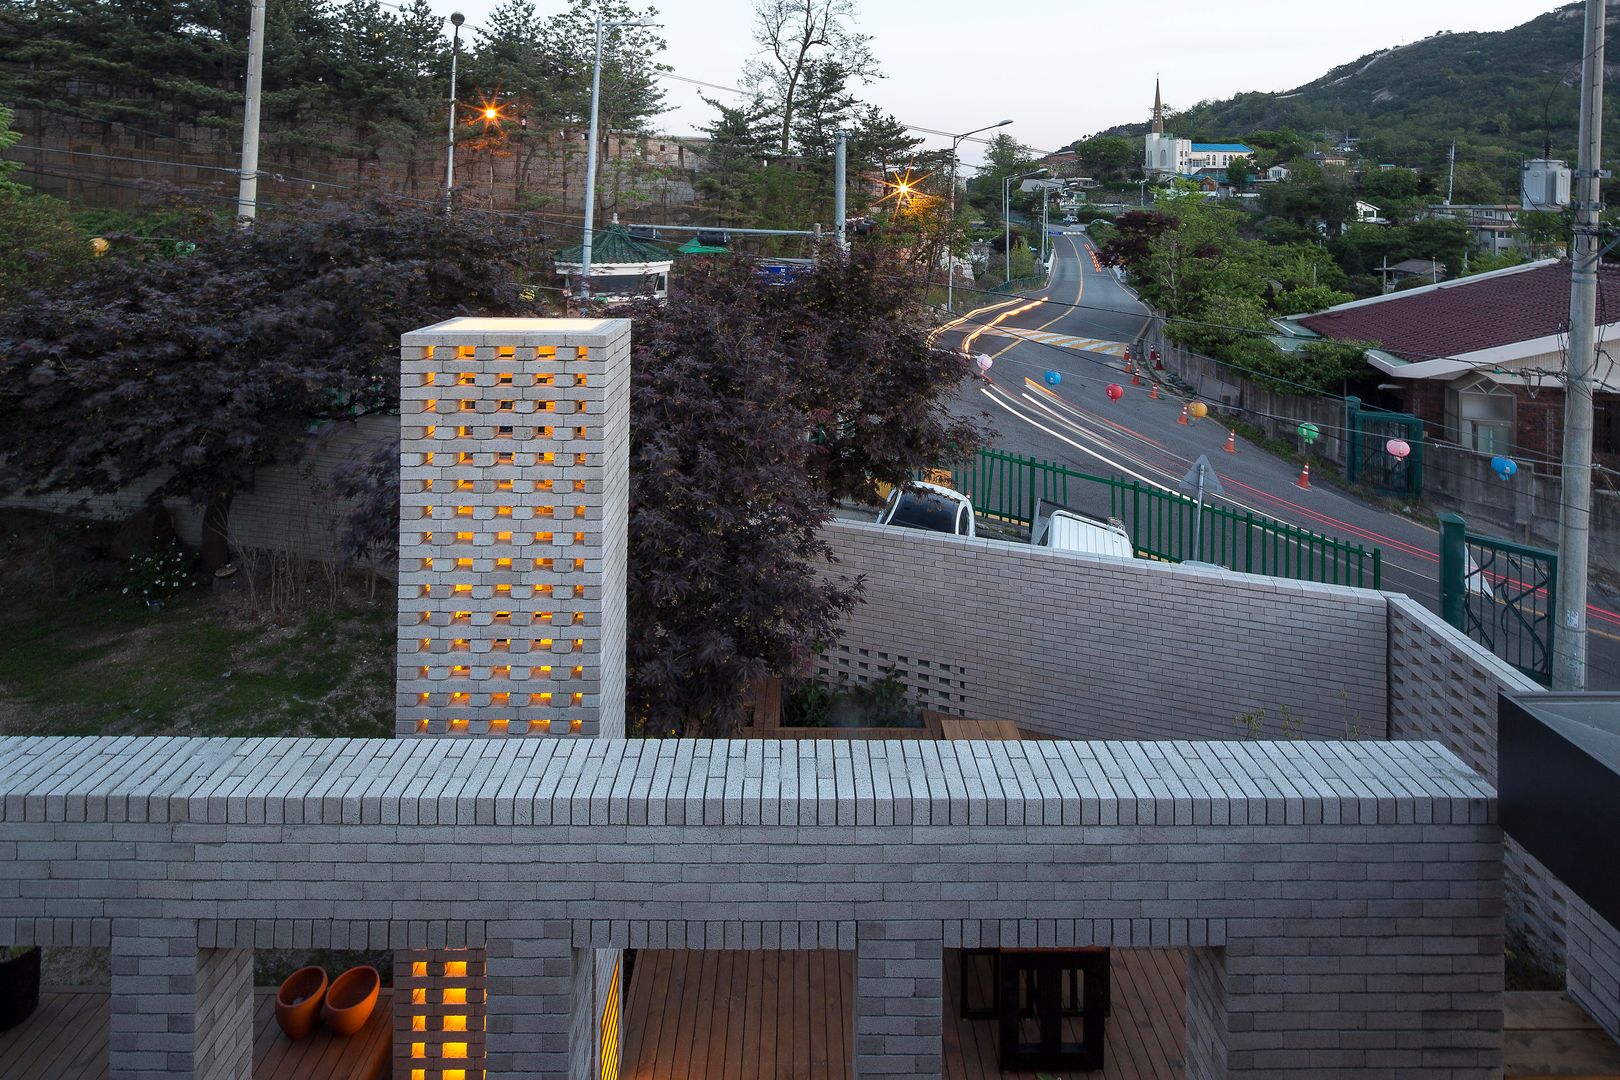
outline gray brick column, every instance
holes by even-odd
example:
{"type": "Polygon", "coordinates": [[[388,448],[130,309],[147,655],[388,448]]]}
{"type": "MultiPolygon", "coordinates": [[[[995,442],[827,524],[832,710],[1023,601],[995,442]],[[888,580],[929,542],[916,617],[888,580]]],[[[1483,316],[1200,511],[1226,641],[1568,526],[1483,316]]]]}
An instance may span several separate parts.
{"type": "Polygon", "coordinates": [[[940,921],[861,922],[857,928],[854,1074],[857,1078],[876,1077],[938,1078],[942,1073],[943,974],[943,929],[940,921]]]}
{"type": "Polygon", "coordinates": [[[567,921],[488,923],[487,934],[487,1075],[505,1080],[593,1080],[595,1064],[592,951],[574,948],[567,921]]]}
{"type": "Polygon", "coordinates": [[[253,1029],[252,951],[247,949],[199,949],[195,924],[190,920],[121,920],[113,926],[111,995],[109,1009],[109,1065],[114,1080],[156,1080],[183,1076],[201,1080],[251,1080],[253,1029]]]}
{"type": "Polygon", "coordinates": [[[1230,1077],[1283,1080],[1307,1075],[1318,1078],[1397,1074],[1403,1078],[1487,1079],[1501,1076],[1503,970],[1499,913],[1494,935],[1463,937],[1448,918],[1422,916],[1424,901],[1417,901],[1410,917],[1363,919],[1319,918],[1264,925],[1271,933],[1229,938],[1225,948],[1188,950],[1186,1076],[1196,1079],[1230,1077]]]}

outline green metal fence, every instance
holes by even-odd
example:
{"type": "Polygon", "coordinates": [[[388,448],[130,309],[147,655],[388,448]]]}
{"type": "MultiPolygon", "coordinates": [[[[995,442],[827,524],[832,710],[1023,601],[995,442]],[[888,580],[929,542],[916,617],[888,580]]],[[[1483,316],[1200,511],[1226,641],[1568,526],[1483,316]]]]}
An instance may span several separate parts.
{"type": "Polygon", "coordinates": [[[1451,512],[1440,514],[1441,613],[1445,620],[1528,676],[1551,686],[1559,557],[1555,552],[1467,532],[1465,520],[1451,512]]]}
{"type": "Polygon", "coordinates": [[[1198,550],[1194,551],[1196,503],[1189,498],[1140,481],[1086,474],[1057,464],[995,450],[983,450],[973,460],[951,469],[951,485],[971,498],[979,517],[1025,526],[1032,525],[1038,500],[1074,506],[1083,501],[1099,508],[1106,496],[1109,516],[1121,519],[1140,557],[1173,562],[1200,560],[1248,573],[1381,589],[1382,551],[1376,547],[1369,548],[1299,528],[1259,514],[1206,504],[1198,550]]]}

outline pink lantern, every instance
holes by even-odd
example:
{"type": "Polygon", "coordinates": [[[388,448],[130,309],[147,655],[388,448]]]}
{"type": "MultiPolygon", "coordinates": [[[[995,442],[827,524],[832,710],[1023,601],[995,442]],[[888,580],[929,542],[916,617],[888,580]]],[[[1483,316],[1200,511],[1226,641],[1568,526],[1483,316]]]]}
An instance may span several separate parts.
{"type": "Polygon", "coordinates": [[[1111,384],[1106,387],[1105,392],[1110,401],[1115,402],[1119,401],[1124,395],[1124,390],[1122,386],[1118,384],[1111,384]]]}
{"type": "Polygon", "coordinates": [[[1403,460],[1408,457],[1411,452],[1411,447],[1406,441],[1399,439],[1391,439],[1386,444],[1386,450],[1390,455],[1398,460],[1403,460]]]}
{"type": "Polygon", "coordinates": [[[981,374],[986,374],[991,368],[993,364],[993,358],[986,354],[979,354],[976,358],[975,362],[981,374]]]}

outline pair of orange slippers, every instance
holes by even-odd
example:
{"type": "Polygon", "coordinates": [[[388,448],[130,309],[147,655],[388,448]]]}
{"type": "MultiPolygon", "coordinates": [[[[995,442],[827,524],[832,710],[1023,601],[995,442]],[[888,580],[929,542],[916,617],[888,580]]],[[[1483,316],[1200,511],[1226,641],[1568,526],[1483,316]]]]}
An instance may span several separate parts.
{"type": "Polygon", "coordinates": [[[380,976],[375,968],[363,965],[344,972],[328,985],[326,970],[317,965],[298,969],[281,984],[276,997],[275,1014],[278,1024],[289,1039],[296,1041],[311,1035],[322,1019],[333,1033],[342,1036],[351,1036],[361,1029],[375,1007],[380,988],[380,976]]]}

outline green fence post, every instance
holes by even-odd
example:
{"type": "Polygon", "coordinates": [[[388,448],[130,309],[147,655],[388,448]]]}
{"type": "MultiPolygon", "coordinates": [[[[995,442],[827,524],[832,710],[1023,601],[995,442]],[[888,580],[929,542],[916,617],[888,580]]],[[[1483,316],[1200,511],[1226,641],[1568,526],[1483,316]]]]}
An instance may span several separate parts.
{"type": "Polygon", "coordinates": [[[1461,630],[1465,628],[1466,580],[1466,523],[1459,515],[1443,511],[1439,516],[1441,530],[1440,541],[1440,575],[1441,615],[1450,625],[1461,630]]]}

